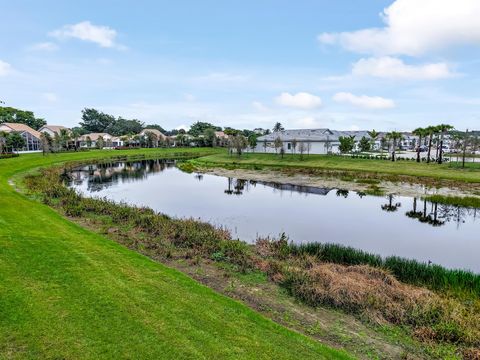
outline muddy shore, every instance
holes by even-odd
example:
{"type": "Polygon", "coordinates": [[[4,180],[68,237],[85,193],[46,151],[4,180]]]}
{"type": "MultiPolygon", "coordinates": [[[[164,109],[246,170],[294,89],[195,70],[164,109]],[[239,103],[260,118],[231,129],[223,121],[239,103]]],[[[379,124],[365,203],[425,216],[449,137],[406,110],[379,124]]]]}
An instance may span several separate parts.
{"type": "MultiPolygon", "coordinates": [[[[223,168],[202,168],[199,172],[208,174],[262,182],[273,182],[285,184],[343,189],[352,191],[367,192],[371,189],[371,184],[353,180],[347,181],[330,176],[284,173],[280,171],[270,170],[225,169],[223,168]]],[[[375,186],[379,187],[386,195],[392,194],[401,196],[418,197],[437,194],[447,196],[473,196],[478,197],[480,187],[467,187],[463,188],[457,187],[430,187],[422,184],[407,182],[397,182],[387,181],[379,179],[375,186]]]]}

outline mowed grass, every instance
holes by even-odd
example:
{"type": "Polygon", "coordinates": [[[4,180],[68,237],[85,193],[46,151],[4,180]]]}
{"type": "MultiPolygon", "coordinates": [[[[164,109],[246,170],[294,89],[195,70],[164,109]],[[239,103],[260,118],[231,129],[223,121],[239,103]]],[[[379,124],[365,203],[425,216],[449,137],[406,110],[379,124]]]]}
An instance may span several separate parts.
{"type": "Polygon", "coordinates": [[[196,164],[209,166],[244,167],[259,169],[271,167],[284,168],[303,168],[308,169],[331,170],[374,173],[397,176],[403,175],[413,177],[430,178],[436,180],[448,180],[469,183],[480,183],[480,163],[467,163],[465,169],[461,168],[459,164],[451,163],[447,163],[440,165],[433,163],[429,164],[403,160],[395,162],[385,160],[363,159],[338,156],[320,155],[305,155],[302,161],[299,155],[285,154],[283,160],[279,155],[273,154],[251,153],[246,153],[239,157],[235,155],[230,156],[224,152],[194,160],[196,164]]]}
{"type": "Polygon", "coordinates": [[[218,359],[222,358],[283,359],[339,359],[350,358],[345,353],[330,349],[313,340],[273,323],[240,303],[220,295],[176,271],[168,268],[68,221],[51,209],[18,193],[8,184],[8,180],[32,169],[63,162],[123,155],[145,155],[149,157],[171,156],[176,153],[187,151],[203,155],[206,149],[182,150],[171,150],[98,151],[51,155],[44,157],[40,154],[23,155],[18,158],[0,160],[0,358],[92,358],[218,359]]]}

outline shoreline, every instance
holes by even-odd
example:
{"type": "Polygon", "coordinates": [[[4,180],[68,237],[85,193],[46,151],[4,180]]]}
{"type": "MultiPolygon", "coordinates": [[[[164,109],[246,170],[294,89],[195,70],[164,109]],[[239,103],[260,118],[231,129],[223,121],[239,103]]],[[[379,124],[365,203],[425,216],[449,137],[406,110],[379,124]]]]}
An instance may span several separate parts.
{"type": "MultiPolygon", "coordinates": [[[[217,167],[209,168],[205,167],[195,168],[195,172],[227,177],[249,180],[304,186],[323,187],[368,193],[372,188],[372,183],[367,183],[360,181],[350,180],[352,181],[343,180],[339,177],[303,174],[287,174],[277,170],[251,170],[239,168],[233,170],[217,167]]],[[[382,193],[380,196],[389,195],[394,195],[412,197],[420,197],[428,195],[457,196],[465,197],[470,196],[480,198],[475,190],[467,190],[459,188],[445,186],[439,187],[430,187],[421,183],[395,182],[378,179],[378,183],[373,184],[381,189],[382,193]]]]}

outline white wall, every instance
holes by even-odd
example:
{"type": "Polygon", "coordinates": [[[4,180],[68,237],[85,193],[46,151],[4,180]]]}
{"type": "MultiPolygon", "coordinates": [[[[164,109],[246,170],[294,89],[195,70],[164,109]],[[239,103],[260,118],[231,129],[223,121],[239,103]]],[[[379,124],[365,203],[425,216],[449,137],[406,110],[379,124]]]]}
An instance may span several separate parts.
{"type": "MultiPolygon", "coordinates": [[[[305,150],[305,154],[309,153],[312,154],[327,154],[326,143],[318,141],[316,142],[310,142],[311,147],[309,152],[305,150]]],[[[267,143],[267,147],[265,149],[263,141],[258,141],[256,148],[255,147],[254,152],[261,153],[276,153],[275,148],[273,142],[267,143]]],[[[330,144],[329,151],[333,153],[338,153],[338,144],[331,142],[330,144]]],[[[292,142],[284,141],[283,146],[286,154],[292,153],[292,147],[289,151],[288,144],[292,142]]],[[[298,141],[296,146],[295,153],[299,154],[299,144],[298,141]]],[[[280,149],[277,149],[278,153],[280,149]]],[[[306,141],[304,144],[307,145],[306,141]]]]}

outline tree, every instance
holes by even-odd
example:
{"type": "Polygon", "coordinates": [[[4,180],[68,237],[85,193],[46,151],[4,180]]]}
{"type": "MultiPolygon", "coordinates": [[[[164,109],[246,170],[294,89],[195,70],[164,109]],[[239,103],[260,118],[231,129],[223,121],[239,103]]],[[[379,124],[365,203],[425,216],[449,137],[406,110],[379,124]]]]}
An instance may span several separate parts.
{"type": "Polygon", "coordinates": [[[264,152],[266,152],[267,148],[267,140],[263,140],[263,144],[264,152]]]}
{"type": "Polygon", "coordinates": [[[92,145],[92,140],[89,135],[88,137],[87,135],[86,139],[86,143],[88,148],[90,148],[92,145]]]}
{"type": "Polygon", "coordinates": [[[6,144],[7,148],[11,148],[12,150],[19,151],[25,147],[26,143],[25,139],[18,133],[16,132],[12,132],[7,135],[6,140],[6,144]]]}
{"type": "Polygon", "coordinates": [[[215,131],[221,131],[221,127],[218,127],[206,122],[201,122],[197,121],[197,122],[193,124],[188,132],[191,136],[197,137],[204,134],[205,130],[210,128],[214,130],[215,131]]]}
{"type": "Polygon", "coordinates": [[[186,135],[181,133],[179,133],[176,135],[176,139],[175,144],[178,145],[183,146],[185,143],[186,135]]]}
{"type": "Polygon", "coordinates": [[[43,133],[40,135],[40,139],[42,150],[43,156],[51,152],[51,138],[49,134],[47,133],[43,133]]]}
{"type": "Polygon", "coordinates": [[[204,141],[206,146],[213,147],[216,145],[216,139],[215,130],[212,128],[207,128],[203,133],[204,137],[204,141]]]}
{"type": "Polygon", "coordinates": [[[233,147],[234,147],[236,151],[238,156],[241,156],[243,151],[243,150],[247,148],[248,142],[246,138],[242,135],[238,134],[239,135],[234,136],[232,141],[233,147]]]}
{"type": "Polygon", "coordinates": [[[272,132],[279,132],[284,130],[284,129],[281,123],[279,122],[277,122],[274,126],[272,130],[274,131],[272,132]]]}
{"type": "Polygon", "coordinates": [[[95,109],[91,108],[86,108],[82,110],[82,122],[79,123],[83,129],[84,129],[88,132],[98,133],[105,132],[108,127],[113,125],[115,119],[112,115],[106,114],[95,109]]]}
{"type": "Polygon", "coordinates": [[[0,131],[0,154],[6,152],[6,143],[7,133],[3,131],[0,131]]]}
{"type": "Polygon", "coordinates": [[[257,134],[253,133],[248,138],[249,147],[250,147],[252,152],[254,151],[257,146],[257,134]]]}
{"type": "Polygon", "coordinates": [[[78,149],[79,141],[80,136],[82,135],[78,128],[73,128],[71,131],[71,139],[73,139],[75,151],[79,150],[78,149]]]}
{"type": "Polygon", "coordinates": [[[347,153],[351,152],[353,149],[355,144],[354,141],[354,136],[340,136],[339,139],[340,144],[339,147],[340,152],[344,154],[347,153]]]}
{"type": "Polygon", "coordinates": [[[453,130],[454,127],[450,125],[446,124],[439,124],[437,128],[440,134],[440,147],[438,159],[438,163],[441,164],[442,164],[443,160],[443,149],[444,135],[449,131],[453,130]]]}
{"type": "Polygon", "coordinates": [[[134,119],[130,120],[120,117],[112,122],[101,132],[105,132],[110,134],[114,136],[119,136],[127,134],[137,134],[141,132],[144,128],[144,124],[138,120],[134,119]]]}
{"type": "Polygon", "coordinates": [[[393,131],[387,134],[387,138],[392,141],[392,161],[395,162],[396,160],[396,150],[398,143],[398,141],[402,139],[402,137],[403,137],[401,133],[396,131],[393,131]]]}
{"type": "Polygon", "coordinates": [[[33,112],[29,111],[22,110],[11,107],[0,107],[0,124],[6,122],[19,123],[24,124],[36,130],[47,124],[44,119],[35,117],[33,112]]]}
{"type": "Polygon", "coordinates": [[[305,144],[302,140],[301,143],[300,141],[298,147],[298,151],[300,154],[300,159],[303,160],[304,153],[308,150],[307,149],[305,144]]]}
{"type": "Polygon", "coordinates": [[[96,148],[101,150],[102,149],[104,148],[105,142],[103,137],[101,136],[99,136],[96,142],[96,148]]]}
{"type": "Polygon", "coordinates": [[[277,137],[274,141],[275,152],[278,153],[278,149],[282,148],[283,147],[283,143],[281,139],[279,138],[281,137],[277,137]]]}
{"type": "Polygon", "coordinates": [[[144,143],[147,147],[151,148],[158,147],[158,144],[159,140],[156,134],[152,132],[148,131],[146,132],[145,133],[144,143]]]}
{"type": "Polygon", "coordinates": [[[291,143],[292,148],[292,152],[295,154],[298,141],[296,141],[298,140],[294,138],[291,143]]]}
{"type": "Polygon", "coordinates": [[[416,149],[417,153],[417,160],[415,161],[420,162],[421,160],[421,154],[420,156],[421,151],[422,141],[428,134],[428,133],[427,129],[423,128],[419,127],[421,128],[416,128],[412,133],[414,134],[413,135],[417,136],[419,140],[418,141],[418,145],[416,149]]]}
{"type": "Polygon", "coordinates": [[[359,142],[359,148],[360,152],[369,152],[371,149],[371,141],[367,137],[363,136],[359,142]]]}
{"type": "Polygon", "coordinates": [[[427,163],[430,163],[431,159],[431,150],[433,143],[433,137],[436,133],[437,132],[437,128],[434,126],[430,126],[425,129],[428,137],[428,148],[427,159],[427,163]]]}
{"type": "Polygon", "coordinates": [[[372,131],[368,131],[367,133],[369,136],[371,140],[371,149],[374,149],[375,147],[375,143],[377,139],[380,134],[380,133],[373,129],[372,131]]]}
{"type": "Polygon", "coordinates": [[[61,129],[59,134],[60,144],[61,148],[62,148],[66,150],[69,148],[69,143],[71,139],[71,137],[69,131],[65,129],[61,129]]]}

